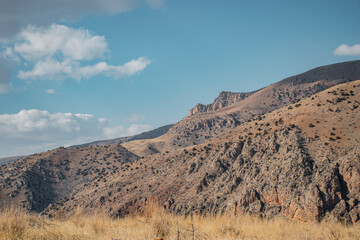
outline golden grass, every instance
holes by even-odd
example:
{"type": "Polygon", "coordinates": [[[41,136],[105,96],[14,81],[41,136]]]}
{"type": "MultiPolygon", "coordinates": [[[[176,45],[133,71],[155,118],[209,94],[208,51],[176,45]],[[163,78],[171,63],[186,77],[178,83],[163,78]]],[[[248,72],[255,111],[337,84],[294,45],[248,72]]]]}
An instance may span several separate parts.
{"type": "Polygon", "coordinates": [[[50,219],[43,216],[29,214],[13,209],[7,210],[0,213],[0,239],[27,239],[31,240],[72,239],[96,239],[107,240],[114,239],[129,240],[141,240],[161,238],[165,240],[170,239],[178,240],[193,239],[284,239],[297,239],[301,240],[312,239],[360,239],[360,225],[345,225],[338,223],[299,223],[280,218],[269,220],[264,220],[259,218],[248,216],[231,216],[227,215],[215,216],[201,216],[197,215],[184,217],[171,214],[164,211],[157,207],[150,207],[143,213],[119,219],[112,219],[103,215],[98,214],[94,214],[87,216],[80,211],[76,211],[74,215],[65,219],[61,218],[56,218],[50,219]]]}

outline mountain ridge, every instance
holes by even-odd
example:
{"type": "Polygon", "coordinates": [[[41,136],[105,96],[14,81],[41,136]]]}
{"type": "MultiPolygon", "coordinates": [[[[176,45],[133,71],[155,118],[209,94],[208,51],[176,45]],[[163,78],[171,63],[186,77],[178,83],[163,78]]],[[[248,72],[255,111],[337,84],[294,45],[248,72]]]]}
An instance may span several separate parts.
{"type": "Polygon", "coordinates": [[[292,76],[253,92],[248,96],[240,101],[227,106],[221,107],[214,111],[201,112],[185,117],[171,127],[167,133],[157,138],[150,140],[139,140],[121,144],[126,148],[140,156],[145,156],[149,154],[154,154],[188,146],[197,145],[215,136],[238,126],[259,115],[267,113],[296,102],[340,83],[349,82],[360,78],[360,60],[357,60],[318,67],[297,75],[292,76]]]}

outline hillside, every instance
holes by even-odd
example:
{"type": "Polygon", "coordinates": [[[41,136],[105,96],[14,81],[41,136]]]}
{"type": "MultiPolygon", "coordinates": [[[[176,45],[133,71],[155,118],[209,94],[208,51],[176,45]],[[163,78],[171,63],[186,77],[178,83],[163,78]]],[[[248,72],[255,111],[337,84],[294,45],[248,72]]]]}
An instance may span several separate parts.
{"type": "Polygon", "coordinates": [[[122,169],[127,167],[129,162],[136,161],[138,157],[117,144],[112,145],[94,147],[72,148],[58,148],[47,152],[31,155],[9,164],[0,167],[0,207],[12,205],[19,206],[25,210],[40,212],[50,204],[55,202],[60,199],[66,199],[74,190],[91,182],[95,183],[105,177],[116,173],[122,169]]]}
{"type": "Polygon", "coordinates": [[[349,222],[358,222],[360,218],[360,150],[359,146],[360,136],[360,80],[336,86],[298,102],[261,116],[254,118],[250,121],[200,144],[166,153],[154,154],[129,164],[129,167],[79,188],[68,198],[61,200],[47,209],[45,214],[54,215],[59,211],[72,212],[76,206],[84,206],[88,212],[99,210],[113,216],[122,216],[140,210],[150,200],[155,198],[166,208],[176,213],[184,214],[193,213],[219,213],[230,212],[235,214],[249,213],[269,218],[279,215],[299,221],[339,220],[349,222]]]}
{"type": "Polygon", "coordinates": [[[211,138],[228,130],[236,127],[259,115],[267,113],[296,102],[340,83],[349,82],[360,79],[360,61],[352,61],[324,66],[313,69],[301,74],[290,77],[266,87],[252,93],[221,93],[219,97],[211,104],[203,108],[196,107],[190,111],[189,115],[171,127],[167,133],[155,139],[134,141],[122,144],[128,150],[140,156],[145,156],[156,153],[169,151],[180,148],[199,144],[211,138]]]}

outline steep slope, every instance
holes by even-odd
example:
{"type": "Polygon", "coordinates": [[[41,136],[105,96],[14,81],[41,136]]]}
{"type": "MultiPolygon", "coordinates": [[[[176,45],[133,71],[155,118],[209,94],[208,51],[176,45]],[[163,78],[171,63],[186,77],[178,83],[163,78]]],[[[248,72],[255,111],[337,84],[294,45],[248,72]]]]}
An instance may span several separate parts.
{"type": "MultiPolygon", "coordinates": [[[[211,106],[219,106],[216,108],[212,107],[206,108],[208,112],[198,112],[194,115],[195,109],[190,111],[190,116],[186,117],[179,122],[172,126],[168,132],[161,137],[150,140],[145,140],[135,141],[123,144],[124,147],[138,155],[145,156],[152,153],[164,152],[183,147],[195,145],[203,142],[227,130],[232,129],[241,124],[256,116],[273,111],[287,105],[298,101],[337,84],[360,79],[360,61],[352,61],[325,66],[316,68],[306,72],[283,80],[255,92],[247,95],[237,102],[235,100],[233,104],[225,104],[224,107],[220,107],[218,98],[211,106]]],[[[233,94],[228,94],[225,96],[233,96],[233,94]]]]}
{"type": "Polygon", "coordinates": [[[99,210],[114,216],[121,216],[139,210],[151,199],[155,198],[166,208],[177,213],[185,214],[193,212],[202,212],[217,213],[221,212],[248,213],[269,217],[280,215],[299,221],[318,221],[324,219],[333,219],[356,222],[360,221],[360,121],[360,80],[339,85],[296,103],[267,114],[254,118],[238,127],[196,146],[176,150],[168,153],[156,154],[131,163],[127,169],[77,189],[69,199],[62,200],[44,211],[52,216],[59,211],[70,212],[77,206],[83,206],[89,211],[99,210]]]}
{"type": "Polygon", "coordinates": [[[77,147],[98,146],[100,146],[114,144],[118,144],[131,141],[143,139],[151,139],[156,138],[166,133],[173,125],[174,124],[170,124],[155,129],[132,136],[123,137],[119,138],[104,140],[94,141],[94,142],[82,144],[78,145],[70,146],[70,148],[77,147]]]}
{"type": "Polygon", "coordinates": [[[108,146],[73,148],[58,148],[47,152],[31,155],[12,163],[0,167],[0,207],[10,205],[20,206],[27,210],[40,212],[50,204],[60,199],[65,198],[76,189],[85,185],[90,182],[96,183],[100,179],[117,172],[129,163],[138,159],[138,157],[117,144],[108,146]]]}

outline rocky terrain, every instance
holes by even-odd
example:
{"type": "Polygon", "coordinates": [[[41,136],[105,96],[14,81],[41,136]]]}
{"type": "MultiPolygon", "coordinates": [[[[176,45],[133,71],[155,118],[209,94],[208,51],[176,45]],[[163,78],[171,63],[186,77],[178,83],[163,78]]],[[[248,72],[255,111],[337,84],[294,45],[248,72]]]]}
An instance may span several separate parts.
{"type": "Polygon", "coordinates": [[[267,113],[296,102],[340,83],[349,82],[360,79],[360,61],[353,61],[319,67],[298,75],[293,76],[251,93],[221,93],[217,99],[211,104],[206,107],[196,107],[190,111],[189,115],[171,127],[167,133],[155,139],[134,141],[122,144],[128,150],[140,156],[146,156],[150,154],[162,153],[176,149],[199,144],[215,136],[238,126],[259,115],[267,113]]]}
{"type": "Polygon", "coordinates": [[[167,133],[157,138],[138,140],[121,144],[66,148],[60,148],[26,157],[0,167],[0,202],[2,206],[14,205],[51,216],[71,214],[78,206],[89,212],[99,211],[112,216],[121,216],[138,211],[142,211],[148,202],[155,199],[166,209],[178,214],[201,213],[221,213],[230,212],[234,214],[250,213],[267,218],[281,216],[299,221],[339,220],[346,222],[360,222],[360,121],[360,60],[321,67],[276,83],[251,94],[238,101],[226,106],[210,107],[206,111],[192,114],[170,128],[167,133]]]}
{"type": "Polygon", "coordinates": [[[360,136],[360,124],[358,120],[360,116],[360,80],[334,87],[296,103],[256,118],[232,130],[211,139],[199,145],[176,150],[168,153],[156,154],[131,163],[129,167],[105,179],[88,184],[78,189],[68,199],[64,199],[45,210],[46,214],[54,215],[59,209],[67,212],[72,211],[75,206],[84,206],[90,211],[99,209],[113,216],[121,216],[139,210],[151,199],[156,198],[166,208],[176,213],[185,214],[196,212],[224,213],[225,212],[254,214],[269,218],[279,215],[299,221],[339,220],[349,222],[356,222],[360,220],[360,150],[359,146],[360,136]]]}

